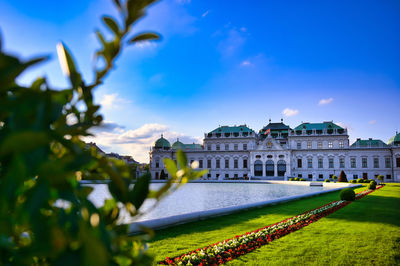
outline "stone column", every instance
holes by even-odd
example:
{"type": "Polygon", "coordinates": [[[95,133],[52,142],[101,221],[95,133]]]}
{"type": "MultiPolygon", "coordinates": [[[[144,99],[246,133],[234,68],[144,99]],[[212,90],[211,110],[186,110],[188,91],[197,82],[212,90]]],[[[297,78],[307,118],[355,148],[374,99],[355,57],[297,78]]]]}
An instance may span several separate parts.
{"type": "Polygon", "coordinates": [[[278,175],[277,166],[277,162],[274,162],[274,177],[277,177],[278,175]]]}
{"type": "Polygon", "coordinates": [[[266,166],[265,162],[262,162],[262,176],[265,177],[266,175],[266,166]]]}

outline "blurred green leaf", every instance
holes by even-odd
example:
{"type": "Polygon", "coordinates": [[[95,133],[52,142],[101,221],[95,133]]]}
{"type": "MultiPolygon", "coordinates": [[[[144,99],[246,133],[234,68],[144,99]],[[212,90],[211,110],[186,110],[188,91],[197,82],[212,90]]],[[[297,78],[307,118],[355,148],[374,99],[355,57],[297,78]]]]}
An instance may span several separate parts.
{"type": "Polygon", "coordinates": [[[28,152],[34,149],[43,145],[47,144],[49,141],[48,135],[44,132],[28,131],[24,131],[22,132],[18,132],[14,134],[9,136],[3,140],[0,149],[0,156],[8,155],[12,153],[28,152]]]}
{"type": "Polygon", "coordinates": [[[102,18],[104,22],[108,27],[116,36],[120,36],[121,35],[119,27],[117,23],[112,17],[108,16],[103,16],[102,18]]]}
{"type": "Polygon", "coordinates": [[[130,44],[137,42],[145,41],[160,40],[161,37],[157,33],[147,32],[146,33],[142,33],[138,34],[130,39],[128,41],[129,45],[130,44]]]}
{"type": "Polygon", "coordinates": [[[185,154],[182,150],[179,149],[177,152],[177,159],[180,169],[183,169],[187,167],[188,166],[187,159],[186,155],[185,154]]]}
{"type": "Polygon", "coordinates": [[[171,176],[176,177],[176,172],[177,174],[178,169],[175,163],[172,159],[168,158],[164,158],[164,160],[163,161],[165,166],[167,170],[170,174],[171,176]]]}
{"type": "Polygon", "coordinates": [[[70,53],[65,45],[61,42],[57,44],[57,52],[59,60],[60,65],[64,74],[64,75],[68,76],[73,89],[76,89],[81,86],[82,81],[80,73],[78,72],[73,59],[70,53]]]}
{"type": "Polygon", "coordinates": [[[151,178],[151,176],[148,172],[137,179],[133,189],[129,192],[129,200],[135,207],[138,210],[148,195],[149,191],[149,187],[151,178]]]}

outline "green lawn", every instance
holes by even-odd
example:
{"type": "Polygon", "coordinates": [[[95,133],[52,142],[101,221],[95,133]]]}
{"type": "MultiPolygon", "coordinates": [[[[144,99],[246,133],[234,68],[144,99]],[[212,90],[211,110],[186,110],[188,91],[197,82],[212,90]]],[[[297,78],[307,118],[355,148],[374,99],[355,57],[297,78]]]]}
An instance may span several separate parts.
{"type": "MultiPolygon", "coordinates": [[[[390,184],[385,187],[298,231],[274,241],[267,245],[253,252],[234,260],[230,264],[272,264],[281,265],[294,264],[335,265],[339,264],[352,265],[356,264],[379,265],[400,265],[400,184],[390,184]]],[[[274,223],[335,200],[339,199],[339,192],[332,192],[320,196],[225,216],[182,225],[167,229],[158,231],[155,238],[150,244],[150,250],[158,261],[163,259],[167,256],[171,257],[250,231],[274,223]]],[[[356,193],[366,188],[356,189],[356,193]]]]}

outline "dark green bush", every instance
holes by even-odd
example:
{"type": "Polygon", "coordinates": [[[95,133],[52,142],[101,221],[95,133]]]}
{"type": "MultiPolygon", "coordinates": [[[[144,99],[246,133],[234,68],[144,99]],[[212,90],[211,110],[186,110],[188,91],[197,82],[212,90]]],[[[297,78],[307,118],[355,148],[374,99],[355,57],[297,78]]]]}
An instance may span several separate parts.
{"type": "Polygon", "coordinates": [[[357,179],[357,183],[363,183],[363,179],[362,178],[358,178],[360,179],[357,179]]]}
{"type": "Polygon", "coordinates": [[[375,190],[376,189],[376,185],[373,183],[369,183],[371,184],[368,184],[367,188],[371,190],[375,190]]]}
{"type": "Polygon", "coordinates": [[[372,180],[371,179],[370,184],[374,184],[376,187],[377,183],[375,180],[372,180]]]}
{"type": "Polygon", "coordinates": [[[294,178],[289,178],[289,181],[294,181],[294,178]]]}
{"type": "Polygon", "coordinates": [[[302,178],[300,178],[299,181],[306,181],[306,179],[302,178]]]}
{"type": "Polygon", "coordinates": [[[354,201],[355,199],[355,191],[354,193],[353,189],[349,188],[344,188],[346,189],[342,189],[340,193],[340,199],[343,200],[350,201],[354,201]]]}
{"type": "Polygon", "coordinates": [[[348,182],[347,177],[344,171],[342,170],[339,176],[338,182],[348,182]]]}
{"type": "Polygon", "coordinates": [[[300,178],[296,177],[295,176],[294,181],[299,181],[299,179],[300,178]]]}
{"type": "Polygon", "coordinates": [[[350,180],[350,183],[357,183],[357,180],[353,179],[354,180],[350,180]]]}
{"type": "Polygon", "coordinates": [[[325,179],[324,183],[325,182],[331,182],[330,179],[325,179]]]}

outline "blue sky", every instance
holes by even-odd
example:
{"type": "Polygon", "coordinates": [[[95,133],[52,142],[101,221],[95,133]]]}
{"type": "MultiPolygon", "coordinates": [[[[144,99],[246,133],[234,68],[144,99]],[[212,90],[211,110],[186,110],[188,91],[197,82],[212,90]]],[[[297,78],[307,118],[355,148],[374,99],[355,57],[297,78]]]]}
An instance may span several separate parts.
{"type": "MultiPolygon", "coordinates": [[[[245,124],[257,131],[267,124],[269,118],[278,122],[281,118],[293,128],[303,121],[316,122],[332,120],[349,129],[350,139],[373,137],[387,141],[400,127],[400,1],[226,1],[170,0],[157,3],[149,9],[148,16],[138,23],[134,31],[150,30],[159,32],[163,37],[162,42],[148,43],[128,47],[117,63],[116,69],[96,92],[96,101],[103,104],[101,111],[109,127],[96,130],[96,140],[104,150],[128,154],[143,162],[148,161],[149,146],[162,133],[172,141],[178,137],[185,142],[200,142],[205,133],[221,125],[245,124]]],[[[0,4],[0,26],[6,50],[27,58],[40,54],[51,54],[52,60],[21,77],[20,82],[27,83],[39,75],[46,75],[53,86],[62,87],[67,85],[57,61],[56,44],[62,39],[73,53],[86,80],[92,80],[92,53],[98,46],[93,31],[97,28],[104,29],[99,19],[101,14],[116,14],[110,0],[53,1],[3,0],[0,4]]]]}

